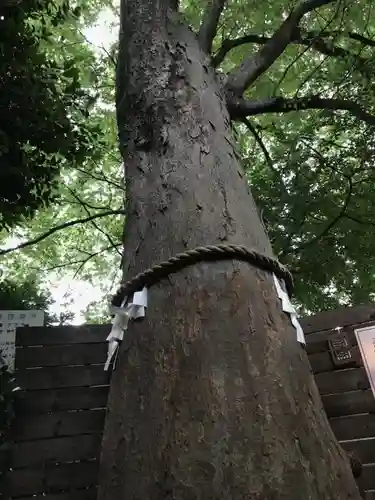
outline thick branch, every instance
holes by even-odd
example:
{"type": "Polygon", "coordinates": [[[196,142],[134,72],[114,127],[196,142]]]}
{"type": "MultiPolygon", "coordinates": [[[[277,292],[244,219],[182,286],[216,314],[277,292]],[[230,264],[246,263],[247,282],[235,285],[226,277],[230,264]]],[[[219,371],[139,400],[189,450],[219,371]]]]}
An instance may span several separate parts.
{"type": "Polygon", "coordinates": [[[210,54],[212,49],[212,44],[215,37],[220,16],[224,8],[226,0],[209,0],[207,7],[204,13],[202,23],[199,32],[198,36],[200,45],[203,51],[210,54]]]}
{"type": "Polygon", "coordinates": [[[334,110],[342,110],[347,111],[357,118],[371,125],[375,125],[375,116],[369,113],[362,108],[360,104],[349,100],[339,99],[322,98],[318,96],[309,96],[300,98],[292,99],[278,97],[272,98],[261,101],[247,101],[242,99],[232,102],[228,100],[228,108],[232,119],[242,121],[244,117],[267,113],[285,113],[295,111],[301,111],[309,109],[334,110]]]}
{"type": "Polygon", "coordinates": [[[366,37],[361,34],[354,32],[349,32],[337,30],[332,30],[334,31],[325,31],[323,35],[321,36],[328,37],[347,37],[351,39],[359,42],[370,47],[375,47],[375,40],[366,37]]]}
{"type": "MultiPolygon", "coordinates": [[[[329,41],[325,40],[326,35],[323,33],[303,32],[297,28],[292,35],[290,42],[296,44],[311,48],[322,54],[335,57],[342,57],[344,58],[353,57],[359,58],[347,50],[335,45],[329,41]]],[[[223,61],[228,53],[235,48],[247,44],[253,43],[263,45],[270,42],[271,38],[263,35],[253,34],[248,34],[248,35],[234,39],[225,39],[220,48],[213,58],[212,62],[214,67],[218,67],[223,61]]],[[[366,63],[365,59],[360,58],[360,63],[366,63]]]]}
{"type": "Polygon", "coordinates": [[[66,222],[54,227],[42,234],[32,239],[20,244],[15,247],[0,250],[0,255],[4,255],[14,251],[20,250],[27,247],[31,246],[40,242],[57,232],[72,226],[79,224],[83,224],[99,218],[108,216],[113,215],[124,215],[127,213],[122,208],[117,210],[112,210],[95,214],[88,217],[66,222]]]}
{"type": "Polygon", "coordinates": [[[230,74],[227,81],[227,88],[237,96],[241,96],[246,89],[261,75],[267,70],[284,51],[288,44],[292,42],[294,34],[302,17],[306,14],[321,6],[331,3],[336,0],[302,0],[295,8],[270,39],[260,49],[256,54],[248,58],[232,72],[230,74]]]}
{"type": "Polygon", "coordinates": [[[270,37],[265,36],[256,34],[250,34],[234,39],[225,39],[219,49],[215,55],[212,59],[213,66],[216,68],[222,63],[228,53],[235,48],[244,45],[252,43],[263,45],[269,41],[270,41],[270,37]]]}
{"type": "Polygon", "coordinates": [[[359,34],[353,32],[349,32],[348,34],[349,38],[350,38],[363,44],[366,45],[373,47],[375,47],[375,40],[370,39],[359,34]]]}

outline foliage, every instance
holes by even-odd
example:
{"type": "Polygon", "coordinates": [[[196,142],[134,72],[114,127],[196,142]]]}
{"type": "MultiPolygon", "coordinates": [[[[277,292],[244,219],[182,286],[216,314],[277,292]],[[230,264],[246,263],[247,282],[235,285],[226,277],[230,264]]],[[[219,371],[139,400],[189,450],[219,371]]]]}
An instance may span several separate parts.
{"type": "MultiPolygon", "coordinates": [[[[327,105],[326,109],[297,111],[286,114],[261,114],[249,117],[249,123],[237,125],[237,135],[252,191],[273,244],[274,251],[295,275],[297,299],[303,310],[317,311],[336,307],[340,304],[359,304],[373,299],[375,288],[375,240],[372,229],[375,212],[375,200],[372,188],[374,180],[374,121],[368,124],[346,112],[334,111],[327,105]]],[[[354,4],[338,2],[313,12],[300,23],[301,31],[310,35],[310,43],[292,43],[266,72],[248,90],[247,97],[259,101],[275,96],[293,98],[313,95],[350,101],[360,105],[370,114],[374,113],[375,95],[372,75],[375,64],[375,48],[374,31],[375,11],[371,2],[361,1],[354,4]]],[[[281,24],[286,2],[273,2],[268,10],[263,3],[232,1],[223,13],[214,50],[219,50],[223,40],[232,39],[245,35],[256,34],[269,38],[281,24]]],[[[229,52],[221,66],[223,71],[230,71],[246,57],[256,52],[261,45],[256,43],[246,43],[229,52]]]]}
{"type": "Polygon", "coordinates": [[[44,311],[45,315],[45,325],[50,326],[56,324],[65,324],[73,319],[72,313],[63,313],[58,316],[50,312],[53,301],[51,294],[44,289],[39,281],[36,273],[30,273],[21,280],[0,279],[0,310],[31,310],[35,309],[44,311]]]}
{"type": "MultiPolygon", "coordinates": [[[[323,109],[299,109],[295,104],[294,111],[264,112],[248,117],[247,123],[235,123],[235,133],[251,187],[276,253],[295,275],[298,301],[302,311],[313,311],[335,307],[339,304],[358,304],[372,299],[375,288],[375,242],[374,231],[375,200],[372,190],[374,179],[373,165],[375,149],[372,122],[350,112],[330,108],[328,100],[334,98],[353,103],[372,116],[374,107],[375,10],[371,2],[360,0],[354,3],[334,1],[310,13],[302,19],[292,41],[275,61],[246,91],[245,97],[258,104],[279,96],[293,100],[314,95],[328,99],[323,109]]],[[[16,270],[19,277],[24,267],[41,269],[55,277],[63,275],[85,279],[100,287],[106,296],[119,278],[119,252],[124,218],[120,211],[124,196],[120,158],[117,151],[117,138],[114,111],[114,60],[116,56],[116,44],[109,45],[90,59],[92,45],[66,28],[67,40],[75,41],[73,61],[80,57],[82,62],[76,65],[82,75],[83,68],[97,68],[97,79],[87,79],[87,89],[98,98],[92,109],[87,126],[98,126],[102,131],[106,150],[100,159],[85,158],[80,162],[63,161],[58,193],[61,198],[48,208],[37,211],[37,219],[30,225],[18,224],[11,233],[23,241],[41,236],[53,226],[94,216],[95,220],[75,224],[54,233],[37,244],[3,256],[1,263],[16,270]]],[[[299,3],[278,0],[263,2],[232,0],[227,2],[221,16],[213,47],[219,72],[229,73],[245,58],[254,55],[272,36],[284,20],[286,12],[299,3]],[[223,52],[233,41],[237,39],[236,46],[223,52]],[[247,43],[238,39],[247,36],[247,43]]],[[[197,31],[208,2],[183,0],[181,6],[184,16],[197,31]]],[[[93,9],[94,2],[87,1],[85,7],[93,9]]],[[[63,52],[59,65],[68,56],[63,52]]],[[[91,306],[89,315],[96,316],[91,306]]]]}
{"type": "Polygon", "coordinates": [[[25,310],[34,309],[46,311],[52,303],[52,300],[47,293],[39,289],[36,284],[36,276],[29,275],[27,281],[26,280],[22,283],[12,281],[8,279],[2,279],[0,282],[0,310],[25,310]]]}
{"type": "Polygon", "coordinates": [[[92,119],[88,121],[90,111],[97,97],[92,89],[95,60],[89,49],[85,47],[77,30],[80,5],[71,10],[67,0],[29,0],[21,3],[8,0],[0,6],[0,179],[0,229],[8,229],[23,218],[32,216],[39,207],[44,207],[53,201],[57,201],[59,194],[59,172],[62,165],[80,165],[88,157],[99,158],[101,151],[101,123],[92,119]],[[72,50],[76,42],[81,50],[72,50]]]}

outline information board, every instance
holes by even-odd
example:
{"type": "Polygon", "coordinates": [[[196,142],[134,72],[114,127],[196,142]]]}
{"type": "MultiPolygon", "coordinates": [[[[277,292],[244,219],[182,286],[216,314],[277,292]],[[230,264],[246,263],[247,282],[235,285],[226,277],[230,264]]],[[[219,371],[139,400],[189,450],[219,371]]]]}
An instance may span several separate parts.
{"type": "Polygon", "coordinates": [[[367,327],[363,328],[357,329],[356,328],[355,333],[364,364],[374,396],[375,398],[375,325],[367,327]]]}
{"type": "Polygon", "coordinates": [[[43,326],[44,322],[44,312],[39,310],[7,310],[5,311],[0,311],[0,349],[3,360],[8,367],[10,371],[14,371],[15,347],[15,342],[16,328],[23,326],[43,326]]]}

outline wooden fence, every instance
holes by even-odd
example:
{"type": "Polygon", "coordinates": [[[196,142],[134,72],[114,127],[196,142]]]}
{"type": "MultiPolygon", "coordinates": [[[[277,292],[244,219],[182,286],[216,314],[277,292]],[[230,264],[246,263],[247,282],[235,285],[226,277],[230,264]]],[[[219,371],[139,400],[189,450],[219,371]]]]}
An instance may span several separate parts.
{"type": "MultiPolygon", "coordinates": [[[[21,328],[16,331],[16,379],[23,390],[16,395],[16,417],[12,432],[13,443],[10,455],[11,470],[6,477],[5,499],[40,500],[95,500],[101,437],[108,394],[109,376],[103,369],[107,348],[106,340],[110,326],[97,326],[41,328],[21,328]]],[[[373,320],[375,325],[375,305],[323,313],[304,319],[302,324],[306,334],[309,359],[333,430],[344,448],[356,452],[365,465],[360,481],[367,494],[366,500],[375,500],[375,403],[356,343],[353,326],[373,320]],[[355,365],[350,368],[338,369],[334,367],[328,348],[327,340],[336,326],[346,327],[355,358],[355,365]]]]}
{"type": "Polygon", "coordinates": [[[325,312],[306,318],[301,321],[307,339],[307,350],[311,367],[331,426],[338,440],[344,449],[348,451],[354,451],[364,464],[362,477],[357,481],[366,492],[366,500],[375,500],[375,399],[373,395],[356,339],[354,331],[357,327],[362,328],[366,326],[375,325],[375,304],[371,305],[325,312]],[[335,367],[328,345],[328,339],[336,333],[334,329],[339,326],[343,327],[350,345],[353,358],[352,364],[341,367],[335,367]]]}
{"type": "Polygon", "coordinates": [[[103,369],[103,363],[106,359],[108,326],[85,326],[87,327],[23,328],[17,329],[16,342],[16,375],[23,392],[17,392],[15,421],[12,431],[13,444],[10,455],[11,470],[5,480],[6,499],[24,497],[23,500],[96,500],[98,461],[108,393],[108,375],[103,369]]]}

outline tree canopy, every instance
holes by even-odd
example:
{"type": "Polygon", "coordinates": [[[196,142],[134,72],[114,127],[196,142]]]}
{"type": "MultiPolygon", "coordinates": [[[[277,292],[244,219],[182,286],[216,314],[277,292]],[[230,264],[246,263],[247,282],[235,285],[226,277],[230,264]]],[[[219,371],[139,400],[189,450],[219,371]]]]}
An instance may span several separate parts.
{"type": "Polygon", "coordinates": [[[97,97],[93,88],[93,78],[94,57],[84,45],[79,34],[73,35],[73,29],[79,27],[80,6],[71,9],[67,0],[30,0],[21,3],[8,0],[0,6],[0,157],[1,164],[0,176],[0,229],[9,229],[11,225],[19,222],[23,216],[31,217],[38,208],[47,206],[51,202],[59,198],[59,173],[62,165],[80,165],[87,158],[98,158],[101,148],[101,123],[92,119],[88,122],[87,118],[97,97]],[[79,45],[79,50],[72,50],[75,44],[79,45]]]}
{"type": "Polygon", "coordinates": [[[21,281],[13,281],[6,278],[0,279],[0,310],[42,310],[45,314],[45,325],[48,326],[55,324],[62,324],[73,319],[72,313],[63,313],[59,315],[51,314],[50,310],[53,300],[50,291],[44,289],[35,273],[31,273],[21,281]]]}
{"type": "Polygon", "coordinates": [[[28,276],[28,280],[22,283],[18,282],[13,282],[8,279],[1,279],[0,284],[0,310],[23,310],[34,309],[46,311],[51,303],[51,299],[45,291],[44,292],[40,290],[35,280],[35,276],[28,276]]]}
{"type": "MultiPolygon", "coordinates": [[[[286,2],[282,0],[262,2],[236,0],[204,2],[184,0],[180,7],[186,17],[202,39],[218,71],[231,85],[234,95],[245,89],[244,98],[236,101],[232,111],[233,127],[249,183],[276,254],[295,276],[297,301],[303,311],[313,311],[372,300],[375,288],[375,240],[373,234],[375,199],[372,192],[375,144],[373,137],[375,120],[373,71],[375,59],[375,14],[372,2],[363,0],[353,2],[312,0],[286,2]],[[216,22],[221,15],[215,36],[216,22]]],[[[2,263],[20,275],[23,267],[31,266],[53,276],[67,275],[87,280],[101,287],[107,295],[118,279],[124,211],[123,204],[125,193],[114,118],[114,71],[117,54],[115,43],[94,51],[91,43],[81,34],[73,34],[70,23],[79,23],[82,31],[94,22],[92,17],[70,12],[69,23],[52,25],[52,20],[60,11],[48,16],[49,41],[44,40],[35,59],[20,59],[18,72],[26,78],[35,66],[37,82],[41,81],[46,70],[38,58],[45,57],[49,64],[48,74],[58,65],[58,85],[54,79],[52,94],[36,83],[35,98],[29,82],[23,96],[35,104],[29,114],[43,123],[32,128],[24,115],[19,126],[7,119],[6,138],[20,136],[20,141],[9,141],[20,156],[23,146],[33,139],[33,154],[26,156],[36,168],[43,168],[48,194],[55,193],[59,198],[47,208],[39,208],[41,196],[31,194],[30,186],[20,176],[17,181],[31,199],[27,215],[37,210],[35,221],[21,221],[13,226],[12,235],[21,240],[21,251],[0,250],[2,263]],[[78,131],[64,111],[74,109],[70,114],[77,117],[78,131]],[[95,78],[87,78],[89,68],[96,68],[95,78]],[[50,182],[60,168],[60,183],[50,182]],[[85,115],[89,101],[93,111],[85,115]],[[66,128],[66,135],[59,129],[57,123],[66,128]],[[101,157],[96,156],[98,143],[101,157]],[[95,96],[95,103],[86,96],[95,96]]],[[[98,1],[94,6],[111,12],[116,26],[117,5],[98,1]]],[[[7,85],[19,96],[20,86],[16,79],[7,85]]],[[[87,1],[82,8],[92,12],[94,2],[87,1]]],[[[30,173],[30,179],[36,179],[30,167],[19,171],[30,173]]],[[[22,17],[29,20],[31,10],[23,10],[22,17]]]]}

